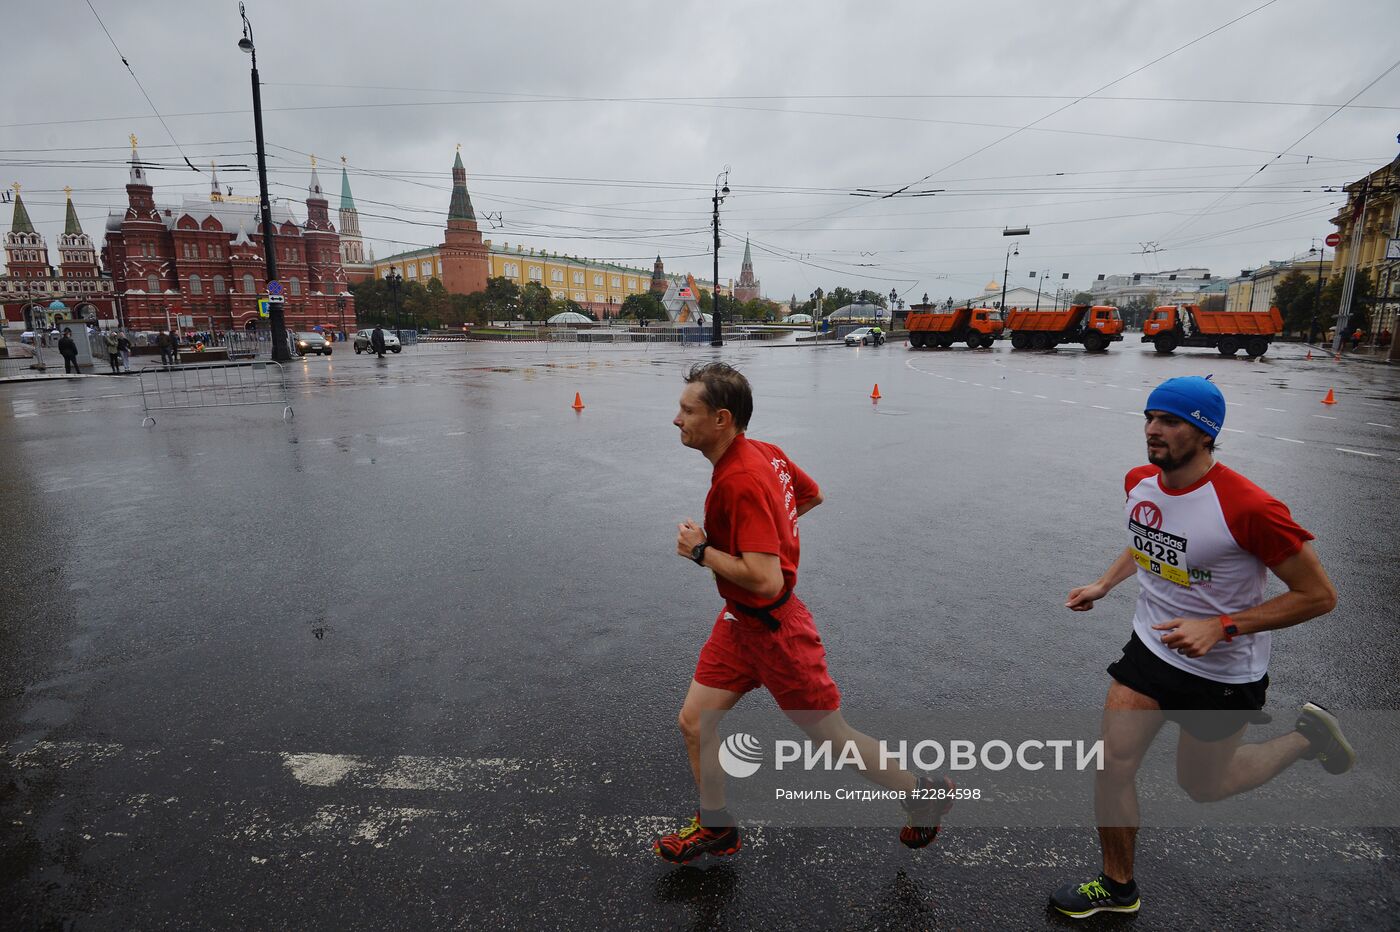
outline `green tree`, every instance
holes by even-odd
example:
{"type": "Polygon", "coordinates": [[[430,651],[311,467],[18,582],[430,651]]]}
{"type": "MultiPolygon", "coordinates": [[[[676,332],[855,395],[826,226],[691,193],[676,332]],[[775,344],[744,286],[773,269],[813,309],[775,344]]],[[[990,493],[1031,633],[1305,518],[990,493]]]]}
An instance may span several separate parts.
{"type": "Polygon", "coordinates": [[[648,292],[643,293],[628,295],[623,301],[620,311],[620,317],[641,320],[664,320],[668,317],[659,296],[648,292]]]}
{"type": "Polygon", "coordinates": [[[519,288],[509,279],[502,277],[490,277],[483,293],[483,302],[485,311],[491,319],[511,318],[516,313],[520,296],[519,288]]]}
{"type": "Polygon", "coordinates": [[[541,320],[549,316],[547,312],[550,306],[550,293],[548,289],[538,282],[531,281],[521,288],[519,294],[519,307],[528,320],[541,320]]]}
{"type": "MultiPolygon", "coordinates": [[[[1369,270],[1359,269],[1356,274],[1351,305],[1347,310],[1344,333],[1348,333],[1357,328],[1369,333],[1370,323],[1367,300],[1373,296],[1374,289],[1369,270]]],[[[1335,325],[1341,304],[1344,287],[1344,274],[1331,276],[1324,288],[1318,315],[1319,327],[1324,330],[1335,325]]]]}
{"type": "Polygon", "coordinates": [[[1075,293],[1071,299],[1071,305],[1089,304],[1093,304],[1093,296],[1091,292],[1085,291],[1081,291],[1075,293]]]}
{"type": "Polygon", "coordinates": [[[424,298],[424,308],[420,320],[424,325],[438,328],[452,319],[448,293],[440,280],[433,276],[429,281],[426,287],[424,298]]]}
{"type": "Polygon", "coordinates": [[[1294,270],[1280,280],[1274,291],[1273,298],[1273,305],[1278,307],[1283,317],[1285,333],[1295,331],[1305,331],[1310,324],[1315,305],[1316,283],[1302,272],[1298,270],[1294,270]]]}

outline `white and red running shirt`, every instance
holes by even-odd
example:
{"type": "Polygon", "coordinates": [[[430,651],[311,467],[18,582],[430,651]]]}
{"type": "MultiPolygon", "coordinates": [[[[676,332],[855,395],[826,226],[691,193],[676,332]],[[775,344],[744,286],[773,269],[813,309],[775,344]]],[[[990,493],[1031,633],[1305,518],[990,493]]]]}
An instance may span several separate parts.
{"type": "Polygon", "coordinates": [[[1248,683],[1262,678],[1267,671],[1271,647],[1271,632],[1235,636],[1232,641],[1221,640],[1200,658],[1189,658],[1161,644],[1163,632],[1153,630],[1152,625],[1176,618],[1207,618],[1244,611],[1262,603],[1267,570],[1294,555],[1314,536],[1294,522],[1288,508],[1243,476],[1218,463],[1193,485],[1181,490],[1163,488],[1158,467],[1146,465],[1128,472],[1125,481],[1129,547],[1138,566],[1137,577],[1140,587],[1133,623],[1138,638],[1162,660],[1180,669],[1222,683],[1248,683]]]}

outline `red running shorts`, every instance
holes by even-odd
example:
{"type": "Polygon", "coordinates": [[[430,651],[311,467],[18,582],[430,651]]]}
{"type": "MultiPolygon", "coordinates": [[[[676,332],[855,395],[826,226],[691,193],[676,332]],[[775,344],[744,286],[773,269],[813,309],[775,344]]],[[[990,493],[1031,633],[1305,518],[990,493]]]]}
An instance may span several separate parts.
{"type": "Polygon", "coordinates": [[[795,594],[772,614],[780,623],[779,631],[771,631],[762,621],[724,608],[717,618],[709,638],[701,650],[694,675],[695,681],[705,686],[743,694],[759,686],[766,687],[783,711],[819,710],[832,711],[840,707],[840,691],[828,673],[824,647],[809,610],[795,594]]]}

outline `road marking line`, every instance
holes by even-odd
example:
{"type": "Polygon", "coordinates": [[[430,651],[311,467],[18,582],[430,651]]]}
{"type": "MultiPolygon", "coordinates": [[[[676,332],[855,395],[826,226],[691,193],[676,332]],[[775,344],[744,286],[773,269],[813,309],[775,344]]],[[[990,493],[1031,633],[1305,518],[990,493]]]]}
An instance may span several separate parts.
{"type": "Polygon", "coordinates": [[[1337,417],[1318,414],[1311,415],[1316,418],[1326,419],[1330,419],[1334,420],[1338,418],[1337,417]]]}
{"type": "Polygon", "coordinates": [[[1221,428],[1225,431],[1239,433],[1244,433],[1245,431],[1237,429],[1229,428],[1221,428]]]}
{"type": "Polygon", "coordinates": [[[1381,454],[1379,454],[1362,451],[1345,448],[1335,448],[1337,451],[1370,457],[1380,458],[1381,454]]]}
{"type": "Polygon", "coordinates": [[[1017,390],[1008,390],[1013,394],[1021,395],[1024,394],[1022,391],[1017,390]]]}
{"type": "Polygon", "coordinates": [[[1298,440],[1291,438],[1277,436],[1272,439],[1299,444],[1304,444],[1304,441],[1298,440]]]}
{"type": "Polygon", "coordinates": [[[1106,406],[1100,405],[1091,405],[1093,408],[1101,410],[1114,410],[1106,406]]]}
{"type": "Polygon", "coordinates": [[[1265,410],[1278,413],[1289,413],[1285,409],[1267,408],[1265,410]]]}
{"type": "Polygon", "coordinates": [[[1032,397],[1034,397],[1038,399],[1047,400],[1047,396],[1037,394],[1032,397]]]}
{"type": "Polygon", "coordinates": [[[465,434],[465,431],[456,431],[452,432],[448,432],[443,436],[461,436],[465,434]]]}
{"type": "Polygon", "coordinates": [[[1079,403],[1074,401],[1065,399],[1060,399],[1062,403],[1073,404],[1071,405],[1076,405],[1079,403]]]}
{"type": "Polygon", "coordinates": [[[1375,422],[1365,422],[1370,426],[1375,426],[1390,429],[1395,429],[1393,425],[1384,424],[1375,422]]]}

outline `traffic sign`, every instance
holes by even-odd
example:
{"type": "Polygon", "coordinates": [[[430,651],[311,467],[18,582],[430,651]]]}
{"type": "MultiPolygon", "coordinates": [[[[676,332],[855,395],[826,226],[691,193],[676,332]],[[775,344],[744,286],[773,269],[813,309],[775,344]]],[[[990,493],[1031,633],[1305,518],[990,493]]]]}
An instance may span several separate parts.
{"type": "Polygon", "coordinates": [[[1328,247],[1335,247],[1339,245],[1341,241],[1341,235],[1337,232],[1333,232],[1326,237],[1325,242],[1328,247]]]}
{"type": "Polygon", "coordinates": [[[1400,237],[1389,239],[1387,246],[1386,260],[1395,260],[1400,259],[1400,237]]]}
{"type": "Polygon", "coordinates": [[[262,299],[259,299],[257,303],[258,311],[258,316],[261,318],[268,318],[270,315],[271,300],[266,298],[262,299]]]}
{"type": "Polygon", "coordinates": [[[267,291],[269,295],[279,296],[283,294],[283,287],[279,281],[275,280],[270,280],[267,285],[267,291]]]}

